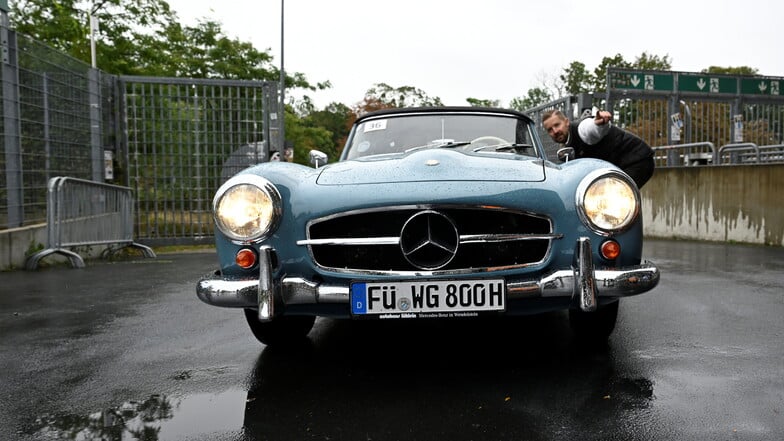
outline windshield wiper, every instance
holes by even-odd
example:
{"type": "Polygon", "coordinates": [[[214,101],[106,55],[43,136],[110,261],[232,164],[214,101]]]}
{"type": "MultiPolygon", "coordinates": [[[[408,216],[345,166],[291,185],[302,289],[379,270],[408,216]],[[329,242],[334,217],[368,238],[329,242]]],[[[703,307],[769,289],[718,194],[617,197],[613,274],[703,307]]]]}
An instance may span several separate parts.
{"type": "Polygon", "coordinates": [[[457,142],[452,142],[429,144],[413,147],[408,149],[403,152],[408,153],[417,150],[427,148],[453,148],[468,145],[472,143],[469,141],[461,141],[457,142]]]}
{"type": "Polygon", "coordinates": [[[486,149],[492,149],[496,152],[504,152],[513,151],[519,153],[525,149],[533,149],[533,145],[525,143],[512,143],[508,144],[487,145],[473,149],[473,152],[479,152],[486,149]]]}

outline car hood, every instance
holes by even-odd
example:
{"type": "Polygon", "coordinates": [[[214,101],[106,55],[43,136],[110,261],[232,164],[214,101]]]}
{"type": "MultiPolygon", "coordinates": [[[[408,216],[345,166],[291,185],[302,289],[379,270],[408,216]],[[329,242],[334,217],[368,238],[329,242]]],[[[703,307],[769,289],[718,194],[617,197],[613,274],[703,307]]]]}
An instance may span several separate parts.
{"type": "Polygon", "coordinates": [[[537,182],[545,180],[544,162],[540,159],[509,153],[466,153],[444,149],[429,149],[405,154],[368,157],[331,164],[323,168],[317,180],[318,185],[331,185],[442,181],[496,181],[537,182]]]}

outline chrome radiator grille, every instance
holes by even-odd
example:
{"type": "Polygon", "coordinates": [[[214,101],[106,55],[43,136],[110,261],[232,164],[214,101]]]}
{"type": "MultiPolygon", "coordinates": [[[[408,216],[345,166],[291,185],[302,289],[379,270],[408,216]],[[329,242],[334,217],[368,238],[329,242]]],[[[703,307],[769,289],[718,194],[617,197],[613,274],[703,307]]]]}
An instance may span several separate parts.
{"type": "Polygon", "coordinates": [[[552,240],[559,236],[552,234],[551,222],[547,218],[527,213],[491,207],[463,207],[420,206],[416,207],[397,207],[349,212],[311,221],[308,227],[308,239],[298,244],[308,246],[317,266],[339,271],[383,273],[430,272],[481,272],[525,266],[542,262],[547,256],[552,240]]]}

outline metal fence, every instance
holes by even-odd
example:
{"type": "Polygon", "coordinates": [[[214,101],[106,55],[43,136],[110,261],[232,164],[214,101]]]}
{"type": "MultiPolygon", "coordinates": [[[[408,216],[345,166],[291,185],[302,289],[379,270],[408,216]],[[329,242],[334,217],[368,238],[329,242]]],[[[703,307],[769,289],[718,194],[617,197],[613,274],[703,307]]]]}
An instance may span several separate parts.
{"type": "Polygon", "coordinates": [[[155,253],[148,247],[133,241],[133,200],[130,188],[69,177],[55,177],[50,179],[48,186],[47,209],[47,247],[28,258],[26,265],[27,269],[36,269],[42,259],[50,255],[59,254],[66,256],[73,267],[80,268],[85,266],[81,255],[68,248],[95,245],[109,245],[104,254],[108,256],[122,248],[131,247],[140,249],[146,257],[155,257],[155,253]]]}
{"type": "Polygon", "coordinates": [[[2,71],[2,112],[0,122],[3,135],[0,139],[0,168],[4,171],[0,185],[0,227],[14,227],[44,222],[46,217],[46,186],[50,176],[65,175],[88,179],[95,178],[94,169],[98,149],[93,148],[93,137],[97,135],[95,128],[99,126],[98,115],[91,109],[97,109],[100,85],[98,75],[92,74],[88,66],[22,35],[18,35],[8,28],[0,26],[1,39],[4,44],[2,71]]]}
{"type": "Polygon", "coordinates": [[[47,223],[47,184],[51,177],[64,176],[131,187],[135,198],[134,236],[146,242],[193,243],[212,236],[213,224],[209,213],[213,193],[227,177],[248,166],[268,160],[279,151],[278,130],[281,120],[277,102],[278,84],[273,82],[139,77],[109,75],[10,29],[4,21],[0,21],[0,39],[2,46],[0,132],[0,230],[47,223]]]}

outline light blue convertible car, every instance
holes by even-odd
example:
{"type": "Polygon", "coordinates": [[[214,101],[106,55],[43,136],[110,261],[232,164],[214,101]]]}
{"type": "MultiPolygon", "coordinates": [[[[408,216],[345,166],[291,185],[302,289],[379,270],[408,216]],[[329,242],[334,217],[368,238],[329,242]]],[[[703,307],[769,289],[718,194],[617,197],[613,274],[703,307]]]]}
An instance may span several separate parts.
{"type": "Polygon", "coordinates": [[[515,315],[568,309],[570,324],[577,338],[602,342],[613,332],[620,298],[650,291],[659,281],[659,270],[649,262],[641,262],[643,239],[639,192],[632,180],[612,164],[595,159],[579,159],[560,164],[548,161],[534,123],[527,115],[510,110],[469,107],[387,109],[364,115],[355,122],[339,162],[325,165],[326,157],[318,151],[310,152],[314,168],[283,162],[258,164],[235,175],[219,188],[213,201],[219,269],[198,281],[197,296],[209,305],[243,308],[252,333],[265,345],[284,344],[305,338],[318,316],[351,319],[406,320],[515,315]]]}

